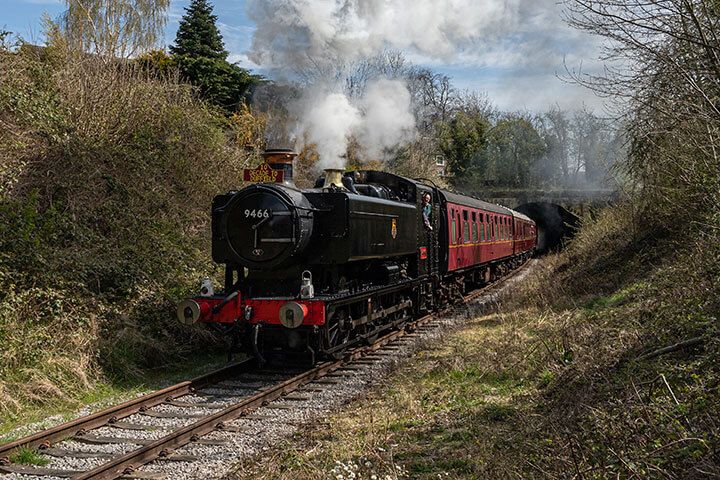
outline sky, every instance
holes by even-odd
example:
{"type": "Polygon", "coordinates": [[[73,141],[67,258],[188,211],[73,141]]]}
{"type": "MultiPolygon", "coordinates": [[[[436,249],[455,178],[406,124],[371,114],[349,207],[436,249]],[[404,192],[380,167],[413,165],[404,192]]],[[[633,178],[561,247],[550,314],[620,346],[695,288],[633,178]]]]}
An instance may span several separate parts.
{"type": "MultiPolygon", "coordinates": [[[[506,110],[521,110],[542,111],[555,104],[568,109],[579,108],[584,104],[598,111],[603,109],[603,101],[588,90],[565,81],[566,67],[576,70],[580,68],[587,72],[597,72],[603,67],[598,58],[600,49],[598,40],[570,28],[562,21],[562,8],[556,4],[556,0],[485,0],[487,4],[502,2],[517,3],[514,16],[486,24],[491,33],[475,40],[454,55],[437,57],[427,54],[427,50],[418,52],[409,47],[407,57],[414,62],[450,76],[456,89],[484,92],[497,107],[506,110]]],[[[261,73],[265,72],[263,66],[251,62],[252,41],[257,25],[250,17],[245,0],[214,0],[215,12],[231,61],[237,61],[242,66],[261,73]]],[[[0,29],[8,30],[33,43],[43,43],[41,16],[46,12],[52,17],[60,16],[64,8],[64,0],[0,0],[0,29]]],[[[173,42],[178,25],[189,0],[171,0],[165,38],[166,46],[173,42]]]]}

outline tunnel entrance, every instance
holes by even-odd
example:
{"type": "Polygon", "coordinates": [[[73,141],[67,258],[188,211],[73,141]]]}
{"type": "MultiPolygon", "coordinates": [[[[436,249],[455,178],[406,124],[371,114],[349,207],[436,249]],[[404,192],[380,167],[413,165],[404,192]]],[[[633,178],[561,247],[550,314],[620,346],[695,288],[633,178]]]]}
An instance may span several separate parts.
{"type": "Polygon", "coordinates": [[[562,247],[564,240],[571,238],[575,233],[580,224],[580,218],[560,205],[548,202],[534,202],[524,204],[519,206],[515,210],[526,215],[535,221],[538,227],[538,253],[546,253],[559,250],[562,247]]]}

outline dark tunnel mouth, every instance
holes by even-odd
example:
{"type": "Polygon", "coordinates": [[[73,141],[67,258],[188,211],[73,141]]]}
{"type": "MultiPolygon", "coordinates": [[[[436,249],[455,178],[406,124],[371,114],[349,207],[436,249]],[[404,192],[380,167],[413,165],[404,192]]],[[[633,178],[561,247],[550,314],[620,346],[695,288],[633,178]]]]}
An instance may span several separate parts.
{"type": "Polygon", "coordinates": [[[538,229],[538,245],[537,249],[538,253],[543,254],[560,250],[566,240],[572,238],[580,224],[580,218],[560,205],[548,202],[534,202],[521,205],[514,210],[526,215],[536,222],[538,229]]]}

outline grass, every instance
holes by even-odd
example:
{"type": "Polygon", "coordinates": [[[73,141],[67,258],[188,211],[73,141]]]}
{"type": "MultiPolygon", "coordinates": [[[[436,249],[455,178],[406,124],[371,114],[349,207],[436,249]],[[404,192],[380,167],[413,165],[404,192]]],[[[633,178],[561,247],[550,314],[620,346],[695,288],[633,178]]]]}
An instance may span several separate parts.
{"type": "Polygon", "coordinates": [[[8,458],[13,463],[27,465],[44,466],[48,464],[49,460],[45,458],[34,450],[27,448],[22,447],[8,458]]]}
{"type": "Polygon", "coordinates": [[[91,406],[94,412],[147,392],[202,375],[221,367],[226,364],[226,354],[221,352],[193,354],[181,363],[171,364],[160,369],[146,371],[141,377],[116,383],[99,381],[76,397],[63,400],[57,400],[43,406],[27,407],[20,414],[3,416],[0,420],[0,442],[8,442],[26,435],[31,432],[73,419],[80,408],[91,406]]]}
{"type": "Polygon", "coordinates": [[[367,397],[313,425],[262,457],[241,462],[232,477],[238,479],[410,478],[414,479],[545,478],[648,478],[696,479],[720,477],[720,428],[716,414],[720,409],[720,350],[717,319],[720,312],[720,242],[717,235],[702,236],[692,243],[680,245],[672,238],[640,239],[627,229],[623,209],[603,213],[594,224],[588,224],[573,244],[564,253],[546,258],[513,296],[504,299],[496,313],[476,312],[462,329],[446,336],[444,343],[421,352],[397,372],[387,383],[368,392],[367,397]],[[649,358],[644,354],[689,338],[702,337],[702,345],[649,358]]]}

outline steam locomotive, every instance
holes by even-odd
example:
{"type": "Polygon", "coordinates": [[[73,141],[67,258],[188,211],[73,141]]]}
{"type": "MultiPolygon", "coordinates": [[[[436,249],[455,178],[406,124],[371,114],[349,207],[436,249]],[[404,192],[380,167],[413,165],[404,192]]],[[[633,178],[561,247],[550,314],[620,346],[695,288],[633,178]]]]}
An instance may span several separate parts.
{"type": "Polygon", "coordinates": [[[466,291],[489,282],[526,261],[534,252],[537,242],[536,225],[531,219],[510,209],[438,188],[429,181],[413,180],[386,172],[327,170],[312,189],[299,189],[292,183],[292,164],[296,154],[288,150],[269,150],[264,153],[266,173],[282,177],[283,183],[259,183],[215,197],[212,207],[212,260],[226,266],[223,292],[214,292],[211,285],[204,285],[201,295],[180,303],[177,312],[180,321],[187,324],[202,322],[232,336],[243,350],[263,361],[274,356],[300,355],[313,363],[320,358],[338,358],[351,346],[373,341],[380,334],[400,327],[409,319],[458,301],[466,291]],[[430,213],[423,216],[423,197],[430,196],[430,213]]]}

